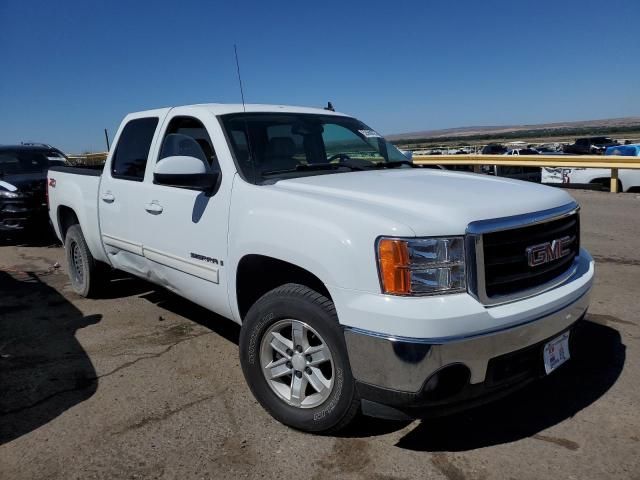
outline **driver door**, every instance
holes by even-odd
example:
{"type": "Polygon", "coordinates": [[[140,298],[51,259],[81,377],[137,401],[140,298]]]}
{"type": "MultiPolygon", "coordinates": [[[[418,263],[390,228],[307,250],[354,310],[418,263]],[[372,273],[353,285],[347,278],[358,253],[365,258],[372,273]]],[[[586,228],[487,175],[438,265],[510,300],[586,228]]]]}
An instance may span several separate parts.
{"type": "Polygon", "coordinates": [[[150,275],[154,281],[202,306],[222,314],[230,314],[227,293],[227,277],[224,267],[227,249],[227,231],[232,175],[222,176],[213,139],[224,142],[222,132],[214,116],[208,113],[197,115],[190,108],[176,108],[171,111],[162,128],[156,150],[150,155],[145,201],[147,210],[140,228],[144,233],[144,254],[150,265],[150,275]],[[208,193],[188,188],[156,184],[153,180],[155,165],[165,157],[183,155],[204,159],[213,171],[220,172],[216,189],[208,193]]]}

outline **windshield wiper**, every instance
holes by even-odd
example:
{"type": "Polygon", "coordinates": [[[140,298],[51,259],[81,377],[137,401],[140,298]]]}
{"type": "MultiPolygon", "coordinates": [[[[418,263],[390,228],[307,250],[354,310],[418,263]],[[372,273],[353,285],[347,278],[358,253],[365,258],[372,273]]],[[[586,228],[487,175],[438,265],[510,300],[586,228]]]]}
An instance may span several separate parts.
{"type": "Polygon", "coordinates": [[[419,167],[412,162],[408,160],[398,160],[396,161],[392,161],[380,162],[375,164],[375,168],[383,169],[386,168],[393,168],[400,167],[405,165],[409,166],[413,168],[419,167]]]}
{"type": "Polygon", "coordinates": [[[346,168],[352,171],[361,171],[373,169],[377,169],[394,168],[404,166],[409,166],[413,168],[419,167],[409,160],[401,160],[375,163],[370,161],[370,165],[365,166],[355,165],[347,160],[339,163],[328,163],[300,164],[292,169],[288,169],[265,171],[260,174],[263,176],[268,176],[305,171],[337,170],[341,168],[346,168]]]}
{"type": "Polygon", "coordinates": [[[267,176],[305,171],[337,170],[341,168],[346,168],[355,171],[365,170],[358,166],[347,164],[349,163],[316,163],[314,164],[300,164],[292,169],[288,169],[265,171],[261,172],[261,176],[267,176]]]}

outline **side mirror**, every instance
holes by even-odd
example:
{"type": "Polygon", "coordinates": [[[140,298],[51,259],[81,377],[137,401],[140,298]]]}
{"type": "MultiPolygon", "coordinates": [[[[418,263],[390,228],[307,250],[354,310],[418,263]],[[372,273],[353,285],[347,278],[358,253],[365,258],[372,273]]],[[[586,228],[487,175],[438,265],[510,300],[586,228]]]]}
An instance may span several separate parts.
{"type": "Polygon", "coordinates": [[[210,170],[210,166],[198,158],[189,156],[170,156],[157,161],[154,171],[154,183],[163,185],[212,192],[216,185],[219,177],[219,172],[210,170]]]}

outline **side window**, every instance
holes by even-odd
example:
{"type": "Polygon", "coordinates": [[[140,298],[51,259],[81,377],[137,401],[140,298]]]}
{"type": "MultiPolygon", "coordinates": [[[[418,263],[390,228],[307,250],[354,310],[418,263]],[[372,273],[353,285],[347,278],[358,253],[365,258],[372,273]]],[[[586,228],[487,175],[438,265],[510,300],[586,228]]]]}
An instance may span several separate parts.
{"type": "Polygon", "coordinates": [[[219,171],[220,169],[216,153],[207,131],[203,124],[197,118],[182,116],[172,118],[165,132],[159,156],[158,161],[169,156],[173,156],[182,155],[195,157],[205,160],[213,170],[219,171]]]}
{"type": "Polygon", "coordinates": [[[150,117],[131,120],[125,126],[121,134],[112,159],[111,168],[112,177],[136,181],[142,181],[144,177],[147,160],[151,144],[158,122],[158,117],[150,117]]]}

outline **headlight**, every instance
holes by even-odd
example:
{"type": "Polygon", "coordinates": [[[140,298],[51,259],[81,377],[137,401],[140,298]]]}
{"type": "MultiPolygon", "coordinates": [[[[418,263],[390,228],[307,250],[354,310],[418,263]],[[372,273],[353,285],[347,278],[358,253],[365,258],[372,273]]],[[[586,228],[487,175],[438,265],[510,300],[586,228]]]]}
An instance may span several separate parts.
{"type": "Polygon", "coordinates": [[[0,190],[0,198],[22,198],[26,195],[20,192],[13,192],[5,190],[0,190]]]}
{"type": "Polygon", "coordinates": [[[399,295],[422,295],[446,293],[458,293],[466,290],[464,254],[464,236],[448,237],[413,239],[382,238],[378,240],[377,248],[380,278],[383,293],[399,295]]]}

